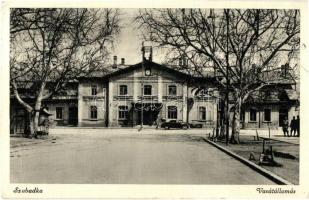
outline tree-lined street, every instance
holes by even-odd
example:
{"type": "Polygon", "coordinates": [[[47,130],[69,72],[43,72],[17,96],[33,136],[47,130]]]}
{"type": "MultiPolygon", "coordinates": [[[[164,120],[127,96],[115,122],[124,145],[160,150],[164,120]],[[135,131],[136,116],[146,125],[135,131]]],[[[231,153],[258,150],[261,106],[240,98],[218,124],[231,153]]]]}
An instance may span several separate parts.
{"type": "Polygon", "coordinates": [[[90,134],[86,133],[74,134],[58,134],[56,140],[29,146],[24,146],[11,148],[11,181],[14,183],[90,183],[113,184],[274,184],[274,183],[241,163],[205,142],[198,135],[178,134],[159,134],[163,131],[156,131],[152,134],[135,133],[135,132],[123,134],[109,129],[97,129],[95,133],[90,134]]]}

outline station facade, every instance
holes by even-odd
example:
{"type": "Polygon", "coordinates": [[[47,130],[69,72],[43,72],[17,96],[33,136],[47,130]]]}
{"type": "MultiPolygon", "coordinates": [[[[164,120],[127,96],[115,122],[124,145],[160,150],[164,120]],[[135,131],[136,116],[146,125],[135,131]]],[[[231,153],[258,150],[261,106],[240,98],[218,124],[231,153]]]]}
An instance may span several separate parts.
{"type": "MultiPolygon", "coordinates": [[[[186,122],[192,124],[199,124],[206,128],[214,128],[223,124],[223,118],[222,103],[215,79],[211,77],[205,78],[201,78],[195,77],[163,65],[158,64],[148,60],[129,66],[121,65],[112,66],[112,72],[103,75],[95,73],[91,75],[80,78],[75,82],[70,83],[68,89],[64,91],[62,95],[56,96],[49,100],[43,102],[44,107],[52,114],[51,119],[51,125],[58,126],[99,127],[136,127],[140,125],[152,127],[156,127],[158,123],[172,120],[186,122]]],[[[241,120],[242,128],[256,129],[261,128],[276,128],[280,127],[284,118],[287,117],[290,121],[293,116],[299,115],[299,97],[292,83],[287,83],[283,84],[281,82],[276,88],[272,87],[258,92],[266,97],[252,98],[244,105],[241,114],[241,120]]],[[[25,112],[12,95],[11,100],[11,133],[22,133],[25,125],[24,120],[25,112]]]]}

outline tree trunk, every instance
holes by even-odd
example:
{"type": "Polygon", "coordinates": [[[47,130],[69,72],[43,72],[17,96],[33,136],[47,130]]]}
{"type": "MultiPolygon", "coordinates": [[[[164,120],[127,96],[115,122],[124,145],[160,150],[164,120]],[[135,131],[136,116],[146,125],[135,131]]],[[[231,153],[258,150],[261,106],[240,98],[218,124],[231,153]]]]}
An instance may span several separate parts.
{"type": "Polygon", "coordinates": [[[221,139],[225,138],[225,136],[226,130],[225,132],[226,128],[225,130],[226,126],[224,125],[223,124],[220,128],[220,132],[219,137],[221,139]]]}
{"type": "Polygon", "coordinates": [[[31,112],[30,114],[29,112],[29,116],[28,120],[29,126],[28,124],[29,128],[29,133],[28,137],[31,138],[35,137],[36,133],[35,135],[34,120],[33,112],[31,112]]]}
{"type": "Polygon", "coordinates": [[[39,120],[40,112],[42,101],[42,97],[43,96],[39,95],[35,104],[34,110],[32,116],[31,114],[32,118],[30,121],[32,124],[33,129],[32,129],[33,131],[31,133],[31,137],[33,138],[37,138],[37,134],[39,126],[39,120]]]}
{"type": "Polygon", "coordinates": [[[25,137],[32,138],[37,138],[37,134],[39,121],[39,112],[33,111],[29,112],[27,112],[27,115],[25,119],[26,120],[26,124],[25,137]]]}
{"type": "Polygon", "coordinates": [[[234,144],[239,144],[240,140],[239,142],[240,126],[240,121],[241,105],[241,100],[240,97],[238,103],[236,103],[233,115],[232,126],[232,133],[231,137],[230,142],[234,144]]]}
{"type": "Polygon", "coordinates": [[[219,125],[220,123],[219,129],[219,133],[218,138],[220,139],[224,139],[225,137],[226,132],[225,129],[226,128],[225,125],[225,104],[221,104],[220,117],[219,125]]]}
{"type": "Polygon", "coordinates": [[[28,120],[29,132],[28,137],[31,138],[37,138],[37,135],[39,127],[39,122],[40,112],[42,101],[42,96],[40,93],[35,103],[34,108],[32,111],[28,112],[28,120]]]}

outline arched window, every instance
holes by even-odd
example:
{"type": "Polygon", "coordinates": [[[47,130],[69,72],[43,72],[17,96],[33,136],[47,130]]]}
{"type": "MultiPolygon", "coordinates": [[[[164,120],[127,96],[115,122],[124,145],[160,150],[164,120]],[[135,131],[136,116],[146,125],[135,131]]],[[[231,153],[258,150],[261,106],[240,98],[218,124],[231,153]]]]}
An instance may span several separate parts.
{"type": "Polygon", "coordinates": [[[127,85],[120,85],[119,88],[119,95],[127,95],[128,93],[127,89],[127,85]]]}
{"type": "Polygon", "coordinates": [[[150,85],[144,85],[144,95],[152,95],[152,86],[150,85]]]}
{"type": "Polygon", "coordinates": [[[206,108],[204,107],[199,107],[199,120],[206,120],[206,108]]]}
{"type": "Polygon", "coordinates": [[[97,107],[95,106],[90,106],[90,118],[93,119],[97,119],[97,107]]]}
{"type": "Polygon", "coordinates": [[[168,119],[177,119],[177,107],[175,106],[168,106],[168,119]]]}

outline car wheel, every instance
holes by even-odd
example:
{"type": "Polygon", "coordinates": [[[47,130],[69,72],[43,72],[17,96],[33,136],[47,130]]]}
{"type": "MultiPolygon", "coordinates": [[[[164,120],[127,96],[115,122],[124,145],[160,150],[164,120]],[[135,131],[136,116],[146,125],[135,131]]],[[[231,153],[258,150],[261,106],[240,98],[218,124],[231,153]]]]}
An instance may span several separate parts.
{"type": "Polygon", "coordinates": [[[183,130],[187,130],[188,128],[188,126],[187,125],[183,125],[182,128],[183,130]]]}

